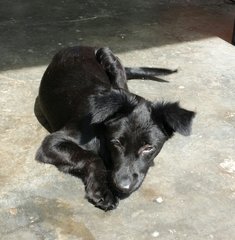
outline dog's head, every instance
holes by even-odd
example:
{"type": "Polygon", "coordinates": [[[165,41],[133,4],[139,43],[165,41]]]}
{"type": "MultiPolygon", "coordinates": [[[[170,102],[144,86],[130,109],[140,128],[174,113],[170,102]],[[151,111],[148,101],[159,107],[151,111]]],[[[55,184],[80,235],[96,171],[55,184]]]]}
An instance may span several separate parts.
{"type": "Polygon", "coordinates": [[[110,153],[112,164],[112,181],[115,188],[119,193],[129,194],[138,189],[146,176],[149,167],[153,165],[153,159],[157,156],[166,140],[173,136],[174,132],[178,132],[185,136],[190,134],[192,120],[195,115],[194,112],[181,108],[178,103],[152,103],[136,95],[127,92],[123,90],[113,90],[93,97],[91,101],[92,111],[92,124],[104,124],[105,128],[104,133],[106,141],[106,146],[110,153]]]}

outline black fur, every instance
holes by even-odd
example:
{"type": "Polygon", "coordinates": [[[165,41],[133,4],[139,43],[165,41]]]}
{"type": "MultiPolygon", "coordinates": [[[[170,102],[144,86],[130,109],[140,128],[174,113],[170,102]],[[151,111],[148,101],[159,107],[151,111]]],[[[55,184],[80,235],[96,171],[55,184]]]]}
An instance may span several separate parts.
{"type": "Polygon", "coordinates": [[[85,186],[86,198],[97,207],[106,210],[114,209],[117,205],[120,197],[129,195],[140,187],[150,166],[152,166],[154,159],[160,151],[165,141],[169,139],[175,131],[188,136],[191,128],[191,123],[195,113],[181,108],[178,103],[153,103],[128,91],[127,79],[138,78],[154,78],[158,75],[174,73],[174,70],[152,68],[124,68],[119,60],[108,48],[72,47],[63,50],[56,54],[45,72],[40,85],[39,94],[35,103],[35,114],[39,121],[51,134],[44,139],[35,157],[38,161],[55,165],[60,171],[71,174],[82,179],[85,186]]]}

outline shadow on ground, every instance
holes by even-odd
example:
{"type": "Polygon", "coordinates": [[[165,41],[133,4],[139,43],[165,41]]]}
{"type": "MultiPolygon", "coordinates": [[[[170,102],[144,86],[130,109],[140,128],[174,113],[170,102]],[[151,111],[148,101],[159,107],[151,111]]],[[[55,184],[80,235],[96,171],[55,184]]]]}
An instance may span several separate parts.
{"type": "Polygon", "coordinates": [[[43,0],[21,1],[14,0],[12,1],[2,0],[0,4],[0,49],[1,55],[0,70],[6,70],[47,64],[55,52],[62,47],[75,45],[110,46],[116,53],[148,48],[187,41],[195,40],[216,35],[230,42],[231,39],[235,6],[226,4],[222,0],[220,4],[208,6],[201,4],[184,5],[170,4],[162,4],[170,1],[159,1],[151,0],[147,1],[135,0],[126,1],[122,0],[118,1],[84,0],[59,1],[55,0],[47,1],[43,0]]]}

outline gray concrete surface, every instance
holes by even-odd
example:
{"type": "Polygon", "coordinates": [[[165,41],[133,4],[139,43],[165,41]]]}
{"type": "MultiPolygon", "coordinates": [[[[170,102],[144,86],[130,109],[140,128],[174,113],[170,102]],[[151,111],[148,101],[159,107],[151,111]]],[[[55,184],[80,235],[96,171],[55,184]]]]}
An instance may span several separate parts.
{"type": "Polygon", "coordinates": [[[231,240],[235,239],[235,163],[234,157],[235,115],[235,48],[224,40],[229,41],[231,36],[235,7],[215,1],[216,5],[200,4],[165,5],[164,0],[157,5],[154,0],[144,1],[128,1],[126,9],[124,1],[11,1],[2,0],[0,4],[0,50],[1,54],[0,69],[0,142],[0,240],[22,239],[27,240],[51,239],[70,240],[76,239],[93,240],[125,239],[132,240],[158,239],[169,240],[178,239],[197,240],[202,239],[231,240]],[[182,105],[198,112],[194,123],[191,137],[176,136],[167,143],[155,161],[156,165],[151,170],[141,188],[127,199],[121,201],[117,210],[105,213],[95,208],[84,199],[84,191],[81,182],[75,178],[58,172],[53,166],[40,164],[34,161],[34,154],[40,143],[47,133],[37,122],[33,114],[33,105],[41,77],[52,55],[61,47],[76,44],[109,46],[117,53],[125,65],[134,66],[144,65],[149,66],[179,67],[179,72],[167,78],[171,83],[165,84],[149,81],[131,81],[129,85],[132,91],[151,100],[180,100],[182,105]]]}

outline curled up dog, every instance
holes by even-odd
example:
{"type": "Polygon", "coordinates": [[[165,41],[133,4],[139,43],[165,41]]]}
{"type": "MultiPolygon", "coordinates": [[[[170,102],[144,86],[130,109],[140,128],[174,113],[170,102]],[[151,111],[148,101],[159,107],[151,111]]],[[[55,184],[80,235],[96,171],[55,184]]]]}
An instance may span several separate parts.
{"type": "Polygon", "coordinates": [[[127,84],[128,79],[150,79],[161,81],[157,76],[174,73],[172,70],[156,68],[124,68],[119,59],[113,54],[109,48],[71,47],[60,51],[55,55],[44,74],[39,89],[39,94],[35,102],[35,114],[38,120],[50,133],[43,141],[36,155],[36,161],[55,165],[61,172],[68,173],[81,179],[85,186],[86,198],[94,205],[106,211],[117,207],[119,199],[129,195],[140,187],[150,167],[166,141],[176,132],[186,136],[190,134],[192,119],[196,116],[194,112],[181,108],[178,102],[150,102],[142,97],[129,92],[127,84]]]}

